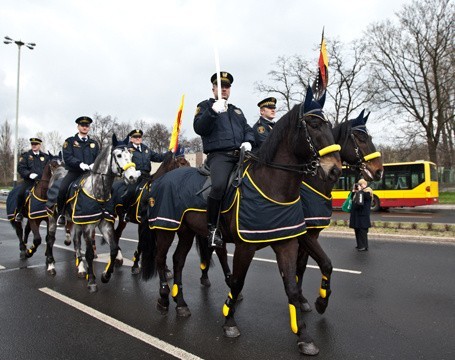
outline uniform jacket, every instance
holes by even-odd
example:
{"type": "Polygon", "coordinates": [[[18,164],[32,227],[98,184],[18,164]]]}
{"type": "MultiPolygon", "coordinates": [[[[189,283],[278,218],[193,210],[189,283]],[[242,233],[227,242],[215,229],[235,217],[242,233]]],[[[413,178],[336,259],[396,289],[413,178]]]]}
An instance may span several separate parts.
{"type": "Polygon", "coordinates": [[[85,173],[79,166],[82,162],[88,165],[94,163],[94,162],[99,153],[99,146],[97,142],[89,137],[85,143],[79,138],[78,134],[73,136],[66,139],[63,148],[63,158],[65,163],[65,167],[68,171],[76,173],[85,173]]]}
{"type": "Polygon", "coordinates": [[[165,154],[160,154],[153,151],[147,146],[143,144],[140,145],[141,151],[137,150],[131,141],[128,145],[128,149],[132,155],[132,160],[136,165],[136,170],[140,170],[143,175],[148,176],[151,171],[151,162],[161,162],[164,160],[165,154]]]}
{"type": "Polygon", "coordinates": [[[49,155],[44,153],[40,151],[38,155],[34,155],[33,150],[28,150],[30,151],[25,152],[20,156],[17,167],[17,170],[21,177],[26,181],[34,181],[29,178],[30,173],[35,173],[39,176],[35,179],[41,179],[43,172],[43,170],[49,159],[49,155]]]}
{"type": "Polygon", "coordinates": [[[349,227],[352,228],[361,228],[366,229],[371,227],[370,214],[371,210],[372,192],[364,190],[364,205],[358,205],[353,201],[351,210],[350,214],[350,218],[349,227]]]}
{"type": "Polygon", "coordinates": [[[259,149],[260,147],[267,137],[272,130],[272,129],[275,124],[275,122],[267,120],[261,116],[257,122],[253,125],[253,129],[255,138],[255,149],[259,149]]]}
{"type": "Polygon", "coordinates": [[[196,133],[202,137],[203,149],[204,153],[223,151],[238,150],[243,142],[250,142],[253,146],[255,143],[253,129],[248,125],[247,121],[241,110],[232,104],[228,104],[228,108],[226,112],[218,114],[212,108],[215,100],[212,98],[198,104],[193,126],[196,133]]]}

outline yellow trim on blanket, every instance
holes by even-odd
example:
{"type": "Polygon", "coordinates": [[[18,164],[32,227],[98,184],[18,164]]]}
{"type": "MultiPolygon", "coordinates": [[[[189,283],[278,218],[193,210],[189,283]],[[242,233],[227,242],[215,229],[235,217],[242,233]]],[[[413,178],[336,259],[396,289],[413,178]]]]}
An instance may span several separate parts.
{"type": "MultiPolygon", "coordinates": [[[[266,243],[284,240],[289,239],[296,238],[306,233],[307,232],[306,227],[304,231],[296,234],[277,238],[262,240],[248,240],[244,239],[240,233],[239,228],[239,218],[238,214],[239,214],[240,201],[236,201],[236,211],[235,215],[236,223],[236,228],[237,236],[243,241],[249,243],[266,243]]],[[[235,199],[236,199],[240,196],[240,192],[238,188],[236,194],[235,199]]],[[[299,201],[300,199],[300,195],[298,199],[299,201]]]]}
{"type": "Polygon", "coordinates": [[[302,185],[303,184],[314,192],[321,196],[322,197],[327,200],[332,200],[332,196],[328,197],[325,195],[321,193],[312,187],[308,184],[306,182],[302,181],[302,185]]]}
{"type": "Polygon", "coordinates": [[[247,171],[245,171],[245,174],[248,178],[256,190],[267,200],[279,205],[288,206],[293,205],[299,201],[300,201],[300,195],[298,196],[296,200],[290,202],[282,203],[284,202],[279,202],[275,200],[272,199],[263,193],[259,188],[254,182],[247,171]]]}

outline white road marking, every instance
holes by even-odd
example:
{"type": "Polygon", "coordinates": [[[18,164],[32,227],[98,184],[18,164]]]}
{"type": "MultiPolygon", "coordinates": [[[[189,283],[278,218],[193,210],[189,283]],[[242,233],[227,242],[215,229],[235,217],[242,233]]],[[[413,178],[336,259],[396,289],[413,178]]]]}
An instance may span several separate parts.
{"type": "Polygon", "coordinates": [[[2,270],[6,269],[4,266],[0,265],[0,270],[2,270]]]}
{"type": "Polygon", "coordinates": [[[201,358],[184,350],[174,346],[148,334],[143,332],[107,315],[85,305],[79,302],[57,292],[46,287],[38,289],[42,292],[78,310],[83,312],[96,319],[105,323],[110,326],[115,328],[143,342],[180,359],[189,360],[197,360],[201,358]]]}
{"type": "MultiPolygon", "coordinates": [[[[333,268],[333,271],[360,275],[362,273],[361,271],[351,270],[347,269],[333,268]]],[[[267,259],[254,257],[253,260],[264,262],[275,263],[277,263],[277,261],[272,259],[267,259]]],[[[307,267],[315,269],[319,269],[319,267],[314,265],[307,265],[307,267]]],[[[228,253],[228,256],[233,257],[233,254],[228,253]]]]}

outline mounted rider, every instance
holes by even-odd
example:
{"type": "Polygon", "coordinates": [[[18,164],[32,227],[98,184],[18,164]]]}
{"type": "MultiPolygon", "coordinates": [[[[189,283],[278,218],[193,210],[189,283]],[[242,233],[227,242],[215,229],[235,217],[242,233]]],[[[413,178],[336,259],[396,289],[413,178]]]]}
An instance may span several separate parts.
{"type": "Polygon", "coordinates": [[[76,119],[78,133],[66,139],[63,145],[63,159],[65,163],[65,168],[69,171],[62,180],[59,190],[57,202],[57,207],[60,215],[58,219],[58,225],[64,225],[65,223],[64,208],[68,189],[71,183],[73,182],[82,175],[92,169],[95,160],[99,153],[99,144],[88,136],[90,125],[93,121],[89,116],[81,116],[76,119]]]}
{"type": "Polygon", "coordinates": [[[15,220],[19,222],[23,220],[22,209],[25,203],[25,193],[32,188],[37,180],[40,180],[43,173],[43,170],[49,159],[49,155],[42,152],[41,149],[42,140],[36,137],[34,137],[29,139],[31,144],[31,149],[20,156],[17,167],[17,170],[24,181],[19,186],[17,197],[17,214],[15,220]]]}
{"type": "Polygon", "coordinates": [[[223,245],[218,225],[221,202],[227,186],[229,175],[239,160],[239,150],[242,146],[246,151],[250,151],[255,142],[253,130],[248,124],[242,110],[232,104],[226,103],[229,98],[231,85],[234,80],[232,75],[226,71],[212,75],[211,80],[214,97],[199,103],[196,112],[193,126],[196,133],[202,137],[203,151],[207,155],[207,163],[210,168],[210,174],[212,183],[210,193],[207,199],[207,218],[209,234],[209,246],[219,247],[223,245]],[[218,85],[221,86],[221,99],[218,98],[218,85]],[[216,83],[218,74],[221,84],[216,83]]]}
{"type": "Polygon", "coordinates": [[[254,151],[258,150],[269,134],[272,130],[275,123],[273,120],[276,115],[276,107],[277,99],[273,97],[268,97],[259,102],[257,105],[260,109],[260,117],[257,122],[253,125],[253,129],[255,138],[255,144],[254,151]]]}
{"type": "Polygon", "coordinates": [[[128,184],[126,192],[123,196],[123,204],[125,211],[124,221],[129,222],[128,213],[128,209],[131,205],[135,192],[136,188],[142,186],[142,183],[150,179],[151,166],[151,162],[161,163],[164,159],[167,153],[158,153],[152,150],[146,145],[143,142],[143,131],[140,129],[134,129],[128,134],[129,138],[128,149],[132,155],[132,160],[136,166],[136,170],[141,173],[136,184],[128,184]]]}

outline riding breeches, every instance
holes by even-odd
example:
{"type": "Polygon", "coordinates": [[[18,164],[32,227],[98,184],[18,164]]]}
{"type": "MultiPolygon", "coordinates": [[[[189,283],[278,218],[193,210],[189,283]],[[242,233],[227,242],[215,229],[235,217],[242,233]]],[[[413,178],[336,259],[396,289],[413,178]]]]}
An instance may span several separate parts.
{"type": "Polygon", "coordinates": [[[210,175],[212,184],[211,189],[209,196],[213,199],[217,200],[221,200],[223,198],[229,179],[230,174],[238,161],[238,156],[231,155],[221,152],[215,153],[210,153],[207,158],[207,162],[209,166],[210,170],[210,175]]]}
{"type": "Polygon", "coordinates": [[[25,202],[25,195],[26,191],[31,189],[33,187],[34,181],[25,181],[19,185],[19,189],[17,195],[17,206],[19,210],[22,208],[25,202]]]}

